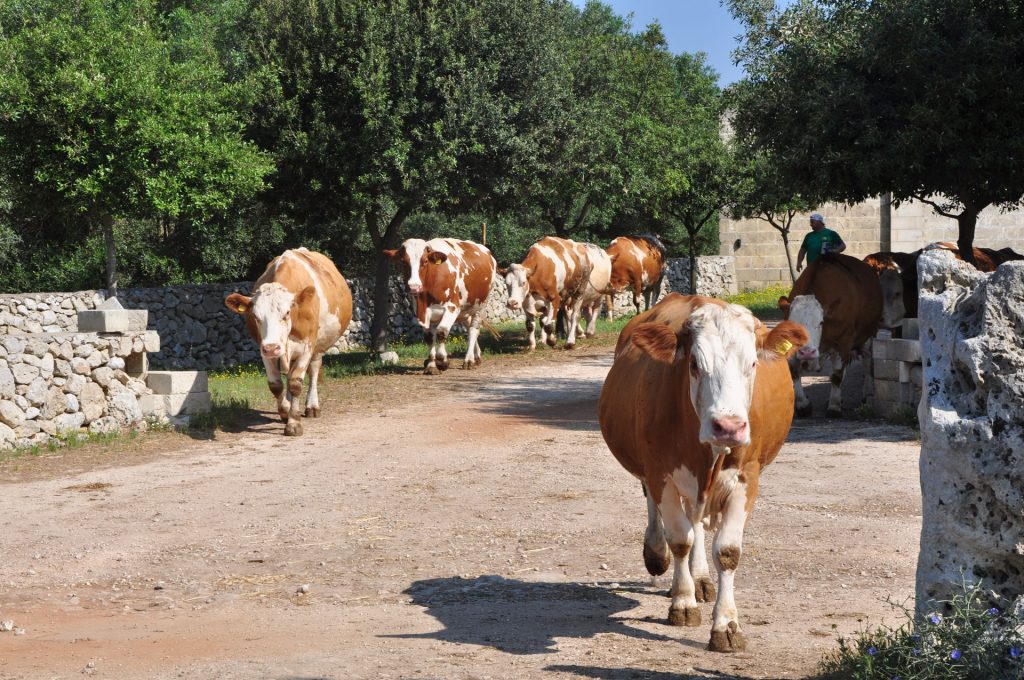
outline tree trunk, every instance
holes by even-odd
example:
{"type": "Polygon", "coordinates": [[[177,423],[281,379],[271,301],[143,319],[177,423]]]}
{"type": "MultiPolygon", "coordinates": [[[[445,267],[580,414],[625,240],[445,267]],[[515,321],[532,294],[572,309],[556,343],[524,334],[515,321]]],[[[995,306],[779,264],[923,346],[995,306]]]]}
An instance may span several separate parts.
{"type": "Polygon", "coordinates": [[[697,273],[696,268],[697,257],[696,252],[697,248],[696,243],[696,237],[699,229],[691,229],[689,225],[686,225],[689,238],[689,278],[690,294],[694,295],[698,294],[697,289],[697,273]]]}
{"type": "Polygon", "coordinates": [[[789,228],[787,227],[780,230],[781,237],[784,245],[791,281],[795,283],[796,277],[792,255],[789,249],[789,241],[788,237],[789,233],[789,228]]]}
{"type": "Polygon", "coordinates": [[[957,244],[961,258],[975,266],[977,265],[974,255],[973,246],[975,235],[977,218],[984,206],[980,207],[973,205],[965,205],[964,210],[957,216],[958,228],[958,237],[957,244]]]}
{"type": "Polygon", "coordinates": [[[392,309],[389,285],[390,269],[390,259],[382,252],[384,249],[397,247],[400,230],[405,219],[413,209],[409,206],[400,206],[382,234],[380,231],[379,216],[375,210],[366,215],[367,226],[377,251],[374,285],[374,311],[370,331],[370,346],[372,354],[379,354],[387,349],[388,337],[388,324],[392,309]]]}
{"type": "Polygon", "coordinates": [[[106,266],[106,285],[108,297],[116,297],[117,293],[117,269],[116,246],[114,235],[114,222],[113,218],[109,216],[104,216],[101,221],[105,244],[106,266]]]}

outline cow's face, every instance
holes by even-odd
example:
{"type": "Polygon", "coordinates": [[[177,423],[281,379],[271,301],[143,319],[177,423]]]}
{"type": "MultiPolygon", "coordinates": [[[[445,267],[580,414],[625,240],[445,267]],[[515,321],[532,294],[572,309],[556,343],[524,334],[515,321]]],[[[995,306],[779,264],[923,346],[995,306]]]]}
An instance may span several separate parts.
{"type": "Polygon", "coordinates": [[[886,328],[893,328],[900,326],[906,315],[904,300],[904,284],[901,271],[895,268],[889,268],[879,273],[879,281],[883,298],[883,308],[881,325],[886,328]]]}
{"type": "Polygon", "coordinates": [[[512,264],[505,275],[505,281],[508,293],[508,297],[507,308],[514,310],[524,309],[525,300],[529,292],[529,283],[528,279],[530,272],[527,268],[520,264],[512,264]]]}
{"type": "Polygon", "coordinates": [[[796,352],[796,356],[804,370],[815,371],[820,370],[820,349],[825,312],[821,304],[814,295],[801,295],[789,300],[785,297],[780,298],[779,305],[784,312],[787,319],[804,326],[808,335],[808,342],[796,352]]]}
{"type": "Polygon", "coordinates": [[[800,325],[785,320],[769,331],[744,307],[711,303],[702,305],[693,310],[678,336],[664,324],[655,322],[639,324],[632,337],[633,343],[659,361],[681,364],[687,372],[688,396],[700,423],[699,441],[717,448],[730,448],[750,444],[749,415],[758,361],[787,359],[807,341],[807,333],[800,325]]]}
{"type": "Polygon", "coordinates": [[[423,282],[421,278],[420,266],[428,249],[427,242],[422,239],[408,239],[403,242],[401,247],[395,250],[383,250],[384,254],[394,261],[402,264],[407,288],[412,295],[419,295],[423,289],[423,282]]]}
{"type": "Polygon", "coordinates": [[[226,305],[237,313],[249,315],[258,328],[261,340],[260,353],[264,358],[275,359],[285,354],[288,340],[298,308],[308,303],[315,294],[314,286],[307,286],[297,296],[279,283],[263,283],[251,298],[234,293],[226,299],[226,305]]]}

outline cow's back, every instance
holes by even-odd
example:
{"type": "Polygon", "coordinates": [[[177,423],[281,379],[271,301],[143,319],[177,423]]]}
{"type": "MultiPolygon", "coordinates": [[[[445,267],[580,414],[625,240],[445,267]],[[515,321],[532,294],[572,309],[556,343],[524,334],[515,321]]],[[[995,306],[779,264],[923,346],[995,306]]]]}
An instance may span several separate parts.
{"type": "MultiPolygon", "coordinates": [[[[837,350],[846,355],[849,349],[861,346],[877,332],[882,314],[882,294],[877,275],[867,264],[853,257],[840,254],[831,253],[823,255],[805,269],[794,285],[789,300],[801,295],[813,295],[827,312],[822,330],[821,351],[837,350]]],[[[849,356],[843,356],[845,362],[849,356]]]]}
{"type": "Polygon", "coordinates": [[[553,299],[556,295],[560,297],[579,295],[589,278],[590,265],[586,261],[584,245],[571,240],[548,236],[537,241],[530,248],[522,264],[530,270],[529,279],[531,291],[538,293],[545,299],[553,299]]]}

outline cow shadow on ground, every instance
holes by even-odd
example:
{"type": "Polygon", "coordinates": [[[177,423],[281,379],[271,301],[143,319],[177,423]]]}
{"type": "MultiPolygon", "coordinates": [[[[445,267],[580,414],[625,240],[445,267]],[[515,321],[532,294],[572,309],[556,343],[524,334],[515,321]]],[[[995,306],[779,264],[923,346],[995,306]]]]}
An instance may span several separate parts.
{"type": "Polygon", "coordinates": [[[629,596],[631,592],[647,592],[646,585],[639,583],[615,584],[616,587],[570,583],[528,582],[491,575],[467,579],[459,577],[428,579],[414,582],[404,593],[412,597],[412,604],[419,605],[444,626],[442,630],[426,633],[388,635],[383,637],[407,639],[429,639],[494,648],[509,654],[526,655],[555,653],[558,638],[591,638],[599,634],[613,633],[651,641],[673,641],[673,638],[650,633],[630,625],[631,621],[647,620],[612,616],[640,606],[639,600],[629,596]]]}
{"type": "Polygon", "coordinates": [[[707,669],[695,669],[696,673],[684,673],[669,671],[655,671],[637,668],[614,668],[574,665],[551,665],[544,668],[550,672],[570,673],[585,678],[593,678],[597,680],[752,680],[756,676],[740,675],[707,669]]]}
{"type": "Polygon", "coordinates": [[[533,422],[547,426],[574,431],[599,431],[597,409],[598,399],[603,380],[572,379],[566,378],[539,378],[498,380],[482,394],[476,406],[477,410],[494,415],[510,416],[516,419],[533,422]]]}

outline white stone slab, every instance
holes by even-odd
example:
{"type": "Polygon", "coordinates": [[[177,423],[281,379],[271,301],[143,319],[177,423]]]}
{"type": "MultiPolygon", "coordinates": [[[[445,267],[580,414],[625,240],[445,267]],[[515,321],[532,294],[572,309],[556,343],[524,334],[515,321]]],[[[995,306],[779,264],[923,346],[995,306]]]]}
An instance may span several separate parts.
{"type": "Polygon", "coordinates": [[[206,371],[149,371],[146,380],[147,386],[157,394],[163,395],[184,394],[195,392],[208,392],[208,379],[206,371]]]}

